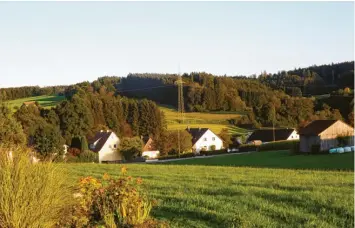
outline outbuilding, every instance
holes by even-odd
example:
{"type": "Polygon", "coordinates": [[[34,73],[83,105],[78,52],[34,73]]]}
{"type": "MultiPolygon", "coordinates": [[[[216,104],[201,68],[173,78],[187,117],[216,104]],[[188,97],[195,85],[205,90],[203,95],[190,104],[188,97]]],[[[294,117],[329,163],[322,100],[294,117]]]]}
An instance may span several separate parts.
{"type": "Polygon", "coordinates": [[[350,146],[354,145],[354,128],[347,124],[339,120],[316,120],[303,127],[305,128],[300,129],[300,152],[312,152],[312,148],[318,148],[317,150],[323,151],[327,151],[332,148],[340,146],[350,146]],[[343,143],[345,145],[339,145],[343,143]]]}

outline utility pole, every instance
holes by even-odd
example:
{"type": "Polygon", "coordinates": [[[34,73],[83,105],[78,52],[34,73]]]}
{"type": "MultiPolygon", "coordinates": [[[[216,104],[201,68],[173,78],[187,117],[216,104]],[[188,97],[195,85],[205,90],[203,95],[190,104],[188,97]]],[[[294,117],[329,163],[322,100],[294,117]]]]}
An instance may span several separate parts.
{"type": "MultiPolygon", "coordinates": [[[[184,105],[183,88],[183,81],[180,72],[180,64],[179,66],[178,83],[178,117],[180,124],[184,124],[184,105]]],[[[180,128],[178,128],[178,157],[180,157],[181,150],[180,133],[180,128]]]]}
{"type": "Polygon", "coordinates": [[[275,123],[275,114],[276,116],[275,106],[273,106],[273,112],[274,110],[273,117],[273,140],[275,143],[275,128],[274,123],[275,125],[274,121],[275,123]]]}

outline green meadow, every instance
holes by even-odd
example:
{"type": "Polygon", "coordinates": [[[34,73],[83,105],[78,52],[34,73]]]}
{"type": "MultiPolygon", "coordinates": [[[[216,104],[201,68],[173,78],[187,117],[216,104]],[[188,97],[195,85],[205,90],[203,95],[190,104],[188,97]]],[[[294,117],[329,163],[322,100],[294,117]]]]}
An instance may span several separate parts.
{"type": "MultiPolygon", "coordinates": [[[[168,221],[171,227],[354,227],[354,209],[353,201],[354,197],[353,184],[354,176],[352,169],[353,153],[334,155],[299,155],[295,156],[287,155],[282,151],[277,152],[262,152],[257,154],[237,155],[232,155],[212,158],[194,159],[168,164],[127,164],[128,175],[143,178],[145,188],[151,198],[159,202],[152,212],[153,217],[168,221]],[[330,161],[334,161],[335,165],[330,165],[330,161]]],[[[99,177],[106,173],[113,175],[119,175],[122,165],[114,164],[110,165],[92,164],[66,164],[62,165],[71,173],[72,180],[75,181],[84,176],[90,176],[99,177]]]]}
{"type": "Polygon", "coordinates": [[[65,97],[63,96],[48,95],[44,95],[42,96],[29,97],[20,99],[12,100],[7,102],[11,109],[14,110],[15,110],[17,106],[18,108],[21,107],[24,102],[35,101],[37,101],[42,107],[46,108],[50,108],[54,107],[59,103],[65,99],[65,97]]]}

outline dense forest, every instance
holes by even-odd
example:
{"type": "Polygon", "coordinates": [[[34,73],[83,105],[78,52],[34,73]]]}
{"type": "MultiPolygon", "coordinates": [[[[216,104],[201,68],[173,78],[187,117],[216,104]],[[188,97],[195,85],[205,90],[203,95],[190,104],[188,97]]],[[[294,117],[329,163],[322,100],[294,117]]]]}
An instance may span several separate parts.
{"type": "Polygon", "coordinates": [[[259,77],[260,81],[275,89],[281,89],[292,96],[305,96],[318,95],[332,92],[333,91],[346,88],[346,87],[354,89],[354,61],[350,62],[346,62],[334,64],[306,67],[308,68],[300,68],[288,71],[281,71],[274,74],[270,74],[263,72],[259,77]]]}

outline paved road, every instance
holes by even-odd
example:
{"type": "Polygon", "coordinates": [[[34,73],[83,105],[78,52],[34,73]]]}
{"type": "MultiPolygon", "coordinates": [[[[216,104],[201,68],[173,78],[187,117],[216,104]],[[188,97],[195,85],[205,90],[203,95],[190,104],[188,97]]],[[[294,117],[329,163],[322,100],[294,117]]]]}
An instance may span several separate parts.
{"type": "Polygon", "coordinates": [[[185,158],[170,159],[166,160],[146,160],[146,163],[162,163],[176,161],[183,160],[196,159],[211,158],[211,157],[226,156],[235,155],[248,154],[252,152],[242,152],[240,153],[234,153],[222,154],[216,155],[204,156],[200,156],[185,158]]]}

